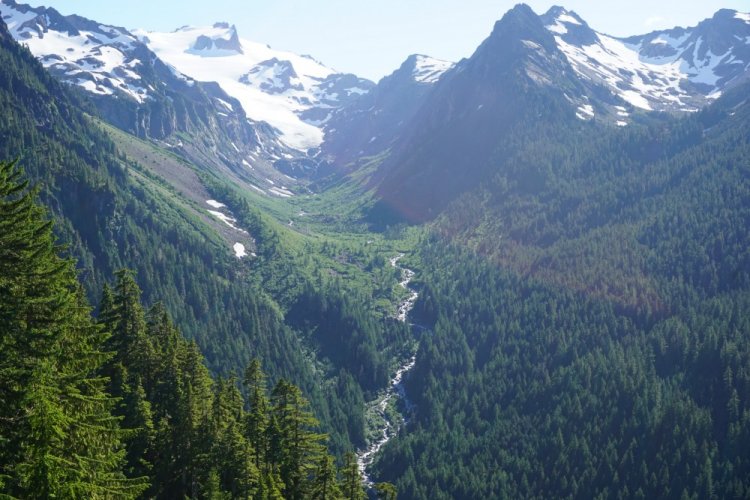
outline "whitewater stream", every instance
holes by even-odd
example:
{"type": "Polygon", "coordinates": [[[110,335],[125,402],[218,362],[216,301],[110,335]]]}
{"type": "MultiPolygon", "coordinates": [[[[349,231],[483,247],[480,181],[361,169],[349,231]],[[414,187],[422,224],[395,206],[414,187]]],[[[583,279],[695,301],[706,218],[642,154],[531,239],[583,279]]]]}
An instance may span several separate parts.
{"type": "MultiPolygon", "coordinates": [[[[401,364],[389,382],[386,391],[373,401],[367,403],[367,409],[376,414],[381,423],[378,429],[377,436],[368,446],[357,453],[357,463],[365,484],[369,488],[373,487],[373,482],[367,470],[374,460],[377,454],[385,444],[397,434],[407,421],[407,417],[399,414],[395,417],[387,411],[392,401],[400,401],[406,410],[407,416],[413,406],[408,399],[403,384],[404,377],[415,365],[416,355],[412,355],[401,364]]],[[[416,273],[410,269],[399,266],[398,262],[405,254],[400,254],[390,259],[390,263],[393,267],[401,270],[401,278],[399,285],[408,291],[408,295],[398,304],[396,319],[402,322],[407,322],[408,316],[418,297],[418,292],[408,286],[416,273]]]]}

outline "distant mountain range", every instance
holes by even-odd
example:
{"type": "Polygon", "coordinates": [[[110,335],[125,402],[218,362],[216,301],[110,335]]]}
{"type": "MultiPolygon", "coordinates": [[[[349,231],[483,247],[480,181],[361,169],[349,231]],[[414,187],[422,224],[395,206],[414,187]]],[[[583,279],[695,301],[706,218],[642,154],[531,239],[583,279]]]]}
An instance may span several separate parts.
{"type": "MultiPolygon", "coordinates": [[[[346,127],[352,139],[333,136],[338,144],[356,144],[365,134],[376,138],[399,122],[398,136],[384,146],[388,150],[371,182],[382,201],[380,208],[396,217],[418,222],[434,218],[458,195],[486,180],[523,140],[538,137],[544,128],[575,129],[588,122],[617,128],[696,111],[747,80],[750,73],[750,16],[725,9],[693,28],[656,32],[636,38],[616,39],[594,31],[576,14],[556,6],[540,17],[522,3],[507,13],[471,57],[463,60],[444,73],[430,91],[419,97],[416,109],[405,107],[381,129],[371,129],[371,117],[383,111],[374,108],[346,127]]],[[[383,79],[373,94],[389,82],[383,79]]],[[[377,153],[360,147],[368,154],[377,153]]]]}
{"type": "Polygon", "coordinates": [[[290,378],[308,395],[337,454],[379,442],[370,476],[397,484],[400,498],[744,498],[750,490],[750,341],[750,160],[750,15],[725,9],[695,26],[618,39],[593,30],[577,13],[556,6],[540,16],[523,3],[506,12],[472,55],[455,63],[415,54],[377,83],[333,70],[313,59],[245,40],[229,22],[159,33],[109,26],[78,16],[4,0],[0,1],[0,160],[17,158],[56,222],[56,235],[78,262],[80,281],[93,299],[121,268],[133,269],[149,304],[160,300],[182,330],[201,347],[213,372],[230,375],[256,356],[269,368],[269,381],[290,378]],[[409,269],[417,299],[405,322],[396,318],[409,269]],[[404,426],[383,422],[393,439],[383,448],[381,414],[404,414],[404,426]],[[388,374],[407,358],[413,370],[397,388],[388,374]],[[413,405],[396,405],[394,389],[406,390],[413,405]]]}
{"type": "Polygon", "coordinates": [[[29,48],[56,77],[87,92],[106,120],[128,132],[163,143],[197,164],[221,171],[271,196],[288,196],[305,189],[305,179],[332,173],[330,165],[338,165],[338,172],[352,172],[361,158],[378,157],[381,165],[369,182],[383,199],[410,220],[432,218],[452,197],[478,182],[504,132],[517,125],[533,106],[528,100],[536,93],[552,100],[540,113],[555,109],[580,121],[593,121],[619,127],[656,118],[650,111],[673,113],[694,112],[719,97],[722,93],[748,79],[750,64],[750,15],[724,9],[692,28],[676,28],[620,39],[595,31],[576,13],[557,6],[539,16],[522,3],[507,13],[473,55],[455,64],[421,55],[410,55],[396,71],[376,84],[351,74],[338,73],[312,58],[282,51],[240,37],[234,25],[219,23],[206,27],[183,27],[167,34],[103,25],[76,15],[64,16],[50,8],[34,8],[9,0],[2,1],[0,11],[13,36],[29,48]],[[471,170],[459,176],[450,170],[460,158],[470,159],[471,170]],[[437,175],[437,179],[452,179],[444,186],[425,181],[437,175]]]}

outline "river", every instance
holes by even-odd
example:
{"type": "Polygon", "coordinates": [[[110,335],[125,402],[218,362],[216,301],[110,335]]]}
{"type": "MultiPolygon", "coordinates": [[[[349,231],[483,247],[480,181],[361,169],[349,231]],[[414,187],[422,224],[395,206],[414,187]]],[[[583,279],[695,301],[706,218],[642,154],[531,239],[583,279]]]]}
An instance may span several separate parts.
{"type": "MultiPolygon", "coordinates": [[[[402,362],[390,380],[385,392],[380,394],[379,397],[367,404],[367,410],[376,414],[378,419],[381,423],[376,434],[378,437],[370,442],[368,446],[357,453],[357,462],[365,485],[369,488],[373,487],[373,482],[367,470],[373,462],[378,453],[386,443],[396,435],[406,423],[408,417],[398,413],[395,418],[392,412],[388,412],[388,408],[392,401],[399,402],[409,415],[412,405],[407,396],[403,384],[404,376],[415,366],[416,354],[412,356],[402,362]]],[[[401,270],[400,286],[407,290],[408,294],[398,305],[396,318],[402,322],[407,322],[409,313],[413,307],[418,297],[418,292],[408,286],[416,273],[412,270],[401,266],[397,263],[405,255],[401,253],[390,259],[390,263],[393,267],[401,270]]]]}

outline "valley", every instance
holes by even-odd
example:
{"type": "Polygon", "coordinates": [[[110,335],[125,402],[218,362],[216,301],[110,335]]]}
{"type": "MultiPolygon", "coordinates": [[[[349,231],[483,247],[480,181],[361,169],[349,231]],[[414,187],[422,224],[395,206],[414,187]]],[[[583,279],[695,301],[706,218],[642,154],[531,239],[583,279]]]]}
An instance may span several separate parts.
{"type": "Polygon", "coordinates": [[[0,313],[2,322],[0,376],[0,497],[95,497],[110,486],[119,498],[322,498],[362,500],[365,495],[414,499],[489,498],[745,498],[750,490],[750,314],[750,15],[725,8],[691,26],[619,38],[600,32],[577,13],[555,5],[542,14],[521,3],[502,14],[475,51],[455,63],[415,53],[377,82],[330,68],[318,60],[245,38],[236,25],[225,22],[166,31],[123,28],[50,8],[0,1],[0,313]],[[57,471],[45,476],[47,452],[57,471]]]}
{"type": "MultiPolygon", "coordinates": [[[[414,410],[405,390],[403,381],[416,362],[416,353],[398,366],[393,376],[389,381],[384,394],[379,394],[377,399],[367,404],[367,412],[376,422],[375,428],[368,438],[368,446],[357,453],[357,463],[365,485],[370,489],[374,484],[367,471],[372,464],[381,448],[396,435],[408,421],[408,414],[414,410]]],[[[413,270],[399,266],[398,261],[405,256],[402,252],[389,260],[391,266],[400,270],[402,278],[399,284],[409,294],[399,302],[397,309],[397,319],[402,322],[408,322],[408,313],[413,307],[418,297],[418,292],[408,286],[415,274],[413,270]]],[[[410,323],[411,328],[415,326],[410,323]]]]}

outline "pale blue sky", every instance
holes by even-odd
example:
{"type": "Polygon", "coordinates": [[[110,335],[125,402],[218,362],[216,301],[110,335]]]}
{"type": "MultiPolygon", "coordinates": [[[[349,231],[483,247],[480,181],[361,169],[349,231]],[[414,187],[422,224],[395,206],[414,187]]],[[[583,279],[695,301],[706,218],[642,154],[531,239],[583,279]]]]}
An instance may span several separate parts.
{"type": "MultiPolygon", "coordinates": [[[[236,24],[241,37],[268,44],[275,48],[311,55],[331,67],[375,80],[393,71],[411,53],[421,53],[453,61],[467,57],[490,32],[494,22],[517,2],[513,0],[177,0],[127,0],[115,2],[98,0],[28,0],[33,5],[48,5],[65,14],[78,14],[104,23],[151,30],[169,31],[184,25],[207,25],[222,20],[236,24]]],[[[616,36],[632,35],[675,26],[692,26],[721,8],[750,12],[750,0],[565,0],[547,1],[527,0],[536,13],[543,13],[552,5],[558,4],[575,11],[596,30],[616,36]]]]}

